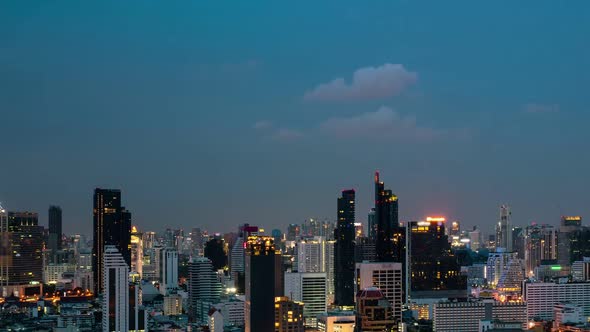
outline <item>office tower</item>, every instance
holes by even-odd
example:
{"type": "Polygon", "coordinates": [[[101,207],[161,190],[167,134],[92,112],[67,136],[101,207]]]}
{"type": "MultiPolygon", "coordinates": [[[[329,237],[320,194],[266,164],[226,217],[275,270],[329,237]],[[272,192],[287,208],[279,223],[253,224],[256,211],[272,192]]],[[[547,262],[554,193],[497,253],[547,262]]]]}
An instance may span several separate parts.
{"type": "Polygon", "coordinates": [[[550,225],[543,225],[533,224],[526,227],[525,234],[526,232],[525,243],[525,265],[527,276],[533,276],[535,268],[539,266],[543,260],[557,260],[557,233],[554,227],[550,225]]]}
{"type": "Polygon", "coordinates": [[[63,249],[62,238],[62,209],[58,206],[50,206],[48,213],[48,221],[49,225],[48,234],[48,248],[53,252],[63,249]]]}
{"type": "Polygon", "coordinates": [[[327,310],[327,296],[326,273],[291,273],[287,272],[285,275],[285,282],[284,295],[295,301],[299,301],[305,303],[303,315],[305,322],[305,326],[312,327],[316,327],[317,315],[327,310]]]}
{"type": "Polygon", "coordinates": [[[193,254],[196,254],[200,252],[203,248],[203,236],[202,232],[200,228],[193,228],[190,234],[191,238],[191,242],[193,247],[193,254]]]}
{"type": "Polygon", "coordinates": [[[140,289],[140,283],[131,282],[128,284],[129,294],[129,331],[138,331],[136,332],[145,331],[148,329],[148,315],[145,309],[142,305],[142,297],[140,289]]]}
{"type": "Polygon", "coordinates": [[[301,302],[293,301],[286,297],[275,297],[275,332],[304,332],[304,318],[303,320],[304,304],[301,302]]]}
{"type": "Polygon", "coordinates": [[[509,260],[518,258],[516,253],[506,252],[505,248],[497,248],[495,252],[490,252],[488,256],[487,265],[487,283],[489,288],[495,289],[499,281],[501,276],[505,269],[508,265],[509,260]]]}
{"type": "Polygon", "coordinates": [[[142,236],[143,248],[146,249],[152,249],[155,245],[156,240],[155,237],[156,236],[155,232],[144,232],[142,236]]]}
{"type": "Polygon", "coordinates": [[[160,267],[159,269],[160,291],[163,295],[167,295],[172,291],[178,288],[178,252],[174,249],[170,248],[166,248],[159,251],[159,263],[160,267]]]}
{"type": "Polygon", "coordinates": [[[519,329],[525,326],[527,322],[525,310],[526,306],[523,302],[502,302],[491,300],[479,300],[477,301],[445,301],[434,304],[433,313],[433,326],[435,331],[450,332],[461,332],[482,331],[484,330],[478,329],[480,321],[493,319],[504,322],[519,324],[519,329]]]}
{"type": "Polygon", "coordinates": [[[403,293],[402,284],[402,263],[374,262],[376,263],[357,263],[355,274],[355,292],[357,293],[362,290],[371,287],[378,288],[389,302],[392,310],[391,314],[392,319],[396,322],[401,322],[402,316],[402,297],[403,293]]]}
{"type": "Polygon", "coordinates": [[[290,224],[288,225],[287,236],[287,240],[290,241],[295,241],[299,238],[300,234],[300,226],[296,224],[290,224]]]}
{"type": "Polygon", "coordinates": [[[525,256],[525,241],[526,235],[524,229],[521,227],[515,227],[513,228],[512,229],[512,251],[516,253],[517,253],[517,258],[523,260],[524,260],[525,256]]]}
{"type": "Polygon", "coordinates": [[[487,283],[489,288],[498,290],[504,293],[520,293],[521,288],[521,284],[525,277],[524,265],[523,260],[518,258],[518,254],[514,252],[509,253],[504,251],[504,248],[496,248],[500,251],[489,253],[487,264],[487,283]]]}
{"type": "Polygon", "coordinates": [[[367,237],[361,237],[356,239],[355,244],[355,262],[357,263],[366,262],[364,261],[372,262],[376,261],[377,257],[376,248],[375,242],[371,239],[367,237]]]}
{"type": "Polygon", "coordinates": [[[296,272],[324,272],[328,273],[331,264],[333,270],[333,248],[329,248],[334,245],[321,236],[315,236],[317,237],[302,239],[296,243],[297,265],[296,272]]]}
{"type": "Polygon", "coordinates": [[[37,213],[25,212],[7,212],[0,205],[0,285],[3,296],[8,296],[14,292],[18,294],[23,295],[24,288],[30,288],[29,290],[39,294],[41,289],[36,290],[28,286],[36,284],[36,289],[43,278],[43,261],[42,257],[43,243],[43,227],[38,225],[38,217],[37,213]]]}
{"type": "Polygon", "coordinates": [[[222,287],[213,268],[212,262],[208,258],[198,257],[189,262],[188,294],[189,300],[189,315],[193,322],[202,323],[206,323],[208,307],[205,303],[216,303],[220,298],[222,287]]]}
{"type": "Polygon", "coordinates": [[[576,232],[582,229],[581,222],[582,224],[582,216],[562,216],[561,219],[558,234],[558,252],[557,257],[559,265],[564,267],[569,266],[572,262],[570,255],[571,250],[572,246],[572,242],[576,240],[574,236],[576,232]]]}
{"type": "Polygon", "coordinates": [[[102,262],[102,279],[103,298],[102,307],[102,324],[104,332],[113,331],[129,331],[129,294],[128,283],[129,267],[115,245],[106,245],[101,253],[102,262]]]}
{"type": "Polygon", "coordinates": [[[272,237],[262,236],[251,236],[247,238],[246,244],[245,279],[245,332],[274,332],[274,306],[276,275],[275,271],[276,263],[276,254],[280,255],[280,252],[276,252],[272,237]]]}
{"type": "Polygon", "coordinates": [[[398,197],[393,194],[391,190],[385,190],[383,182],[379,180],[379,172],[375,172],[375,217],[377,225],[377,235],[376,242],[377,260],[380,262],[391,262],[396,261],[396,250],[392,241],[395,228],[399,227],[398,212],[398,197]]]}
{"type": "Polygon", "coordinates": [[[510,252],[512,251],[512,236],[511,213],[510,208],[506,205],[500,205],[500,219],[497,225],[496,230],[496,247],[506,248],[505,249],[510,252]]]}
{"type": "Polygon", "coordinates": [[[584,257],[583,260],[573,262],[571,266],[572,279],[575,281],[590,281],[590,257],[584,257]]]}
{"type": "Polygon", "coordinates": [[[223,269],[227,264],[227,256],[224,250],[224,241],[220,235],[216,235],[206,243],[204,251],[204,256],[208,258],[212,261],[213,266],[215,270],[223,269]]]}
{"type": "Polygon", "coordinates": [[[375,209],[374,207],[369,211],[368,216],[368,236],[372,241],[376,241],[377,235],[377,224],[375,216],[375,209]]]}
{"type": "Polygon", "coordinates": [[[335,311],[329,311],[325,313],[318,315],[317,329],[321,332],[339,331],[340,332],[354,332],[355,320],[355,315],[354,311],[343,311],[337,310],[335,311]]]}
{"type": "Polygon", "coordinates": [[[571,233],[570,238],[571,238],[570,245],[570,262],[576,261],[583,260],[584,257],[590,257],[590,227],[585,226],[571,233]]]}
{"type": "Polygon", "coordinates": [[[143,274],[143,260],[144,256],[143,249],[143,243],[142,239],[143,237],[142,233],[138,232],[136,226],[133,226],[131,232],[130,244],[131,264],[131,271],[138,273],[141,277],[143,274]]]}
{"type": "Polygon", "coordinates": [[[474,251],[478,250],[482,247],[481,242],[481,234],[479,230],[475,227],[474,227],[473,231],[469,232],[470,245],[470,249],[474,251]]]}
{"type": "Polygon", "coordinates": [[[336,240],[334,252],[335,278],[335,304],[341,306],[350,306],[354,305],[354,259],[355,235],[354,231],[355,213],[355,190],[343,190],[341,197],[337,199],[338,214],[337,227],[335,231],[335,240],[336,240]]]}
{"type": "Polygon", "coordinates": [[[459,266],[456,258],[452,253],[445,232],[445,218],[441,217],[428,217],[426,221],[412,221],[407,224],[410,229],[410,252],[411,262],[409,275],[411,275],[410,282],[410,287],[412,297],[416,297],[425,292],[442,291],[446,294],[453,294],[456,296],[461,297],[466,295],[466,277],[461,275],[459,266]]]}
{"type": "Polygon", "coordinates": [[[109,245],[114,245],[123,257],[129,267],[131,263],[130,242],[131,238],[131,213],[125,210],[121,201],[121,190],[105,189],[96,188],[94,192],[93,201],[93,262],[94,284],[95,282],[94,292],[98,294],[102,293],[102,267],[104,246],[109,245]]]}
{"type": "Polygon", "coordinates": [[[369,287],[358,292],[356,296],[356,317],[355,332],[384,331],[394,331],[396,328],[392,309],[389,301],[385,297],[380,289],[373,287],[369,287]]]}
{"type": "Polygon", "coordinates": [[[554,320],[554,304],[562,302],[568,302],[579,306],[583,308],[583,315],[590,318],[590,282],[575,282],[569,283],[560,281],[555,283],[551,282],[527,282],[524,286],[524,299],[526,303],[527,313],[527,318],[529,321],[537,318],[544,320],[554,320]]]}

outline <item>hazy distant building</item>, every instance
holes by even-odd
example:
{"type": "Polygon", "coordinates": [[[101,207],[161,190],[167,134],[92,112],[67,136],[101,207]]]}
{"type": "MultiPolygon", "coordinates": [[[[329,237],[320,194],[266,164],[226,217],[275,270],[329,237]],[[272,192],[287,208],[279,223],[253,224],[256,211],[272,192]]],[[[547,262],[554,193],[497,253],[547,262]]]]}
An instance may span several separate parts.
{"type": "Polygon", "coordinates": [[[542,224],[543,225],[534,224],[526,227],[525,250],[525,265],[527,276],[533,276],[535,268],[539,266],[543,260],[557,260],[557,233],[554,226],[542,224]]]}
{"type": "Polygon", "coordinates": [[[50,206],[48,213],[48,248],[54,252],[63,248],[62,239],[62,209],[58,206],[50,206]]]}
{"type": "Polygon", "coordinates": [[[496,227],[496,247],[505,248],[508,252],[512,252],[512,236],[511,213],[510,208],[506,205],[500,205],[500,218],[496,227]]]}

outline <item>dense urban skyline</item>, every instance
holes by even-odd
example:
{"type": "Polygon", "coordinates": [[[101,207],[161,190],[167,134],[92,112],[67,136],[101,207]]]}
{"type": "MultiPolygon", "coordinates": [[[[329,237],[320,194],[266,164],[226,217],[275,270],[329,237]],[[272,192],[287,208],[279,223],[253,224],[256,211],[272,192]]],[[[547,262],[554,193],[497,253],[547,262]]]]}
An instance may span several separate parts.
{"type": "Polygon", "coordinates": [[[418,219],[432,214],[460,220],[464,229],[477,225],[491,234],[501,204],[511,205],[513,225],[524,225],[533,221],[557,225],[561,215],[590,215],[585,190],[590,181],[586,171],[590,158],[586,148],[590,135],[585,127],[589,119],[590,49],[585,33],[590,29],[590,4],[581,0],[562,3],[540,1],[506,2],[487,5],[469,2],[420,4],[404,1],[367,4],[350,2],[281,4],[269,2],[227,5],[212,3],[128,4],[104,0],[100,4],[6,3],[0,5],[0,115],[3,130],[0,200],[8,210],[39,212],[39,224],[46,225],[49,205],[62,207],[64,231],[92,235],[92,192],[96,187],[121,189],[136,224],[143,230],[197,226],[215,232],[228,232],[245,221],[268,229],[285,227],[311,217],[334,219],[334,199],[342,189],[356,189],[356,219],[365,222],[373,203],[372,176],[375,169],[399,198],[399,220],[418,219]]]}

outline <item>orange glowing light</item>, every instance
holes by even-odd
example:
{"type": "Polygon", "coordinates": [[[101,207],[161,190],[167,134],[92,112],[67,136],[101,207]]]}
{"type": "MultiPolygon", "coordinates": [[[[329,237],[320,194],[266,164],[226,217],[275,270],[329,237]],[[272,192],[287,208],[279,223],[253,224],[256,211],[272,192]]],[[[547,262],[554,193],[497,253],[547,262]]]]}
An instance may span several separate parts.
{"type": "Polygon", "coordinates": [[[427,220],[429,222],[445,222],[446,220],[446,218],[444,217],[440,217],[441,216],[437,217],[427,217],[426,221],[427,220]]]}

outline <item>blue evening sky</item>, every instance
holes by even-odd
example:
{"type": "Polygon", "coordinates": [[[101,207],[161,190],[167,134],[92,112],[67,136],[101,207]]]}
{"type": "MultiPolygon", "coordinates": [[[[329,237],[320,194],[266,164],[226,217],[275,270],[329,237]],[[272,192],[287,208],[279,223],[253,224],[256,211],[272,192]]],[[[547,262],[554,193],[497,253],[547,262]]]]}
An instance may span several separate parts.
{"type": "Polygon", "coordinates": [[[4,1],[0,6],[0,199],[9,210],[37,210],[45,226],[49,204],[63,206],[65,232],[92,234],[92,189],[98,187],[123,189],[123,200],[141,230],[162,230],[166,227],[200,227],[213,232],[232,231],[238,223],[249,222],[271,230],[312,217],[336,219],[336,198],[343,188],[357,189],[357,219],[363,222],[372,203],[372,173],[379,169],[383,180],[400,198],[400,219],[418,219],[437,213],[489,232],[498,218],[500,204],[510,204],[515,225],[533,221],[556,224],[562,214],[590,215],[588,200],[589,172],[590,1],[167,1],[4,1]]]}

